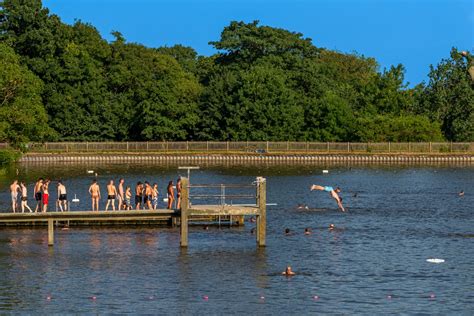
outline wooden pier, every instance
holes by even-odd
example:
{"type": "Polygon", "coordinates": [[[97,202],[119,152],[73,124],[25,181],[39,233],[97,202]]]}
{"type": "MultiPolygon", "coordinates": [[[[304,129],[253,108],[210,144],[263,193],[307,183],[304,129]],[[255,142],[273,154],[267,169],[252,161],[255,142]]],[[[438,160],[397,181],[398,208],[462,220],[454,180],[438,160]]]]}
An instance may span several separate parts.
{"type": "Polygon", "coordinates": [[[57,224],[67,225],[94,226],[100,225],[102,226],[115,224],[122,225],[167,224],[171,226],[180,225],[181,237],[180,246],[188,247],[188,227],[190,222],[208,222],[223,218],[228,220],[232,224],[234,220],[241,226],[244,222],[244,216],[255,216],[257,220],[257,246],[265,246],[266,234],[266,182],[264,178],[257,178],[255,184],[256,190],[255,195],[256,205],[229,205],[225,204],[215,205],[195,205],[190,203],[189,187],[188,178],[182,178],[181,210],[171,210],[167,209],[151,210],[111,211],[80,211],[36,213],[0,213],[0,229],[6,227],[21,227],[48,226],[48,246],[54,246],[54,229],[57,224]]]}

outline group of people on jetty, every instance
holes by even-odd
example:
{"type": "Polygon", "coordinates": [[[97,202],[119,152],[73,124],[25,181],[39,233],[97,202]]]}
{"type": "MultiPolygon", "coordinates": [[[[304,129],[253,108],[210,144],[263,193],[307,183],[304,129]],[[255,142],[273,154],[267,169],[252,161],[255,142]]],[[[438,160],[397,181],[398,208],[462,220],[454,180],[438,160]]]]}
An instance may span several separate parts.
{"type": "MultiPolygon", "coordinates": [[[[135,185],[133,193],[131,187],[125,185],[125,180],[121,178],[117,187],[112,179],[109,181],[106,187],[107,196],[105,210],[108,211],[110,207],[113,211],[117,210],[142,210],[140,209],[156,210],[158,206],[158,202],[159,192],[157,183],[150,184],[147,180],[143,183],[140,181],[135,185]],[[131,200],[134,195],[134,201],[131,200]]],[[[52,180],[40,178],[35,183],[33,195],[36,205],[34,212],[28,204],[28,191],[26,183],[23,181],[14,180],[10,186],[11,200],[13,213],[20,212],[24,213],[27,209],[30,213],[47,212],[50,201],[50,192],[52,191],[50,187],[52,180]]],[[[173,181],[169,181],[167,188],[167,198],[163,199],[167,204],[168,209],[181,209],[181,193],[182,187],[180,178],[179,176],[175,186],[173,181]]],[[[69,207],[66,187],[62,180],[57,180],[56,211],[60,210],[61,212],[68,211],[69,207]]],[[[100,186],[95,178],[91,184],[88,191],[90,195],[92,203],[92,211],[99,211],[99,203],[102,197],[100,186]]]]}

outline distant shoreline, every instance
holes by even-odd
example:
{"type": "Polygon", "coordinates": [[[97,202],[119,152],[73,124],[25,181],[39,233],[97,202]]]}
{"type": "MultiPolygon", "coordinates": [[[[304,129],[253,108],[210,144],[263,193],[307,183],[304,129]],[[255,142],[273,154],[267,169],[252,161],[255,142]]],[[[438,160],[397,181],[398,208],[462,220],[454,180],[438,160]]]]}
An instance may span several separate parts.
{"type": "Polygon", "coordinates": [[[468,154],[441,154],[437,153],[409,154],[380,153],[374,154],[293,154],[236,154],[232,153],[224,154],[197,153],[186,154],[180,153],[173,154],[153,153],[139,154],[141,153],[121,153],[53,154],[26,154],[19,159],[19,163],[69,163],[73,164],[94,163],[102,162],[107,163],[201,163],[233,163],[240,164],[244,163],[295,164],[334,162],[373,163],[383,164],[386,163],[465,163],[474,164],[474,155],[468,154]]]}

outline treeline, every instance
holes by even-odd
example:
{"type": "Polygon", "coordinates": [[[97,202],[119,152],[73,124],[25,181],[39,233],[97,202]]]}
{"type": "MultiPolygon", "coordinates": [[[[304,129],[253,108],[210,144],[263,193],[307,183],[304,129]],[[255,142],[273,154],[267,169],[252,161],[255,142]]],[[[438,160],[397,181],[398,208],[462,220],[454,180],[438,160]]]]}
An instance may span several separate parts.
{"type": "Polygon", "coordinates": [[[4,0],[0,5],[0,140],[18,144],[29,141],[59,140],[118,140],[271,140],[312,141],[474,141],[474,87],[468,72],[473,54],[463,55],[453,48],[449,57],[430,69],[428,82],[410,88],[404,84],[404,67],[399,65],[380,71],[376,60],[355,54],[346,54],[318,47],[301,34],[253,23],[233,22],[222,31],[220,40],[209,43],[219,52],[209,57],[199,56],[194,49],[178,45],[171,47],[150,48],[129,42],[118,32],[113,32],[114,40],[107,42],[92,25],[78,21],[73,25],[62,23],[59,17],[50,13],[39,0],[4,0]]]}

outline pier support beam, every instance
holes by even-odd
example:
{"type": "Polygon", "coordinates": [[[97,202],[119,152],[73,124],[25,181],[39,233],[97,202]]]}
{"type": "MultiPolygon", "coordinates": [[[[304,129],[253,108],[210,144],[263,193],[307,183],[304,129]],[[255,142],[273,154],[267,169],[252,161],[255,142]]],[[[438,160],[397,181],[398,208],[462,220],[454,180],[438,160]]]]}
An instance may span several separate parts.
{"type": "Polygon", "coordinates": [[[53,246],[54,244],[54,223],[53,219],[48,219],[48,246],[53,246]]]}
{"type": "Polygon", "coordinates": [[[182,191],[181,192],[181,218],[180,229],[181,233],[180,244],[181,247],[187,247],[188,245],[188,220],[189,198],[189,182],[188,178],[181,178],[182,191]]]}
{"type": "Polygon", "coordinates": [[[257,245],[260,247],[266,247],[266,179],[262,177],[257,177],[257,203],[259,210],[259,214],[257,217],[257,233],[256,231],[257,245]]]}

